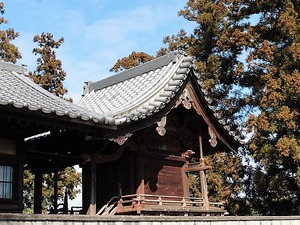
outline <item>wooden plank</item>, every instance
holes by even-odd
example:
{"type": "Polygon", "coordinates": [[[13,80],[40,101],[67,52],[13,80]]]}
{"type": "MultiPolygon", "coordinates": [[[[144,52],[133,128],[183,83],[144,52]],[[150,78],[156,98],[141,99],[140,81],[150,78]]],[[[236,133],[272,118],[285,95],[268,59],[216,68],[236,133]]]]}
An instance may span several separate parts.
{"type": "Polygon", "coordinates": [[[211,169],[211,166],[196,166],[194,167],[187,167],[185,168],[185,172],[195,172],[204,171],[208,169],[211,169]]]}

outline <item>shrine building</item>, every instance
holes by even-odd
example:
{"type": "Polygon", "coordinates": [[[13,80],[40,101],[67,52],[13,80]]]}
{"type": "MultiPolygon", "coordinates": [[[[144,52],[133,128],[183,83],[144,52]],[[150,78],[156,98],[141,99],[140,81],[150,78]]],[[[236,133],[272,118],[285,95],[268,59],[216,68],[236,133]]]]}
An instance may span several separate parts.
{"type": "MultiPolygon", "coordinates": [[[[218,152],[236,151],[240,145],[241,137],[226,124],[226,119],[216,112],[210,104],[211,100],[206,94],[195,70],[192,57],[178,53],[171,53],[146,63],[99,81],[85,83],[82,99],[76,104],[68,102],[46,91],[30,80],[24,67],[8,63],[0,62],[0,212],[22,212],[23,206],[23,171],[28,168],[35,176],[34,205],[34,213],[42,213],[42,175],[48,173],[56,173],[68,166],[79,165],[82,169],[82,206],[81,213],[91,215],[224,215],[225,211],[222,202],[209,202],[205,171],[210,169],[210,165],[205,165],[203,157],[218,152]],[[191,196],[187,177],[187,173],[198,173],[200,178],[202,197],[191,196]]],[[[54,212],[58,212],[57,200],[54,204],[54,212]]],[[[57,199],[57,180],[55,188],[55,195],[57,199]]]]}

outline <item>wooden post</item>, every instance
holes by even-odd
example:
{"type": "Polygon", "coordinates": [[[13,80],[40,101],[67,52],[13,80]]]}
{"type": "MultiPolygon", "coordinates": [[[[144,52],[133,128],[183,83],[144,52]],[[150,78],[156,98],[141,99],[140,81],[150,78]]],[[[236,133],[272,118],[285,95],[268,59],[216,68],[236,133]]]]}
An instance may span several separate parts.
{"type": "Polygon", "coordinates": [[[130,157],[129,163],[130,163],[129,167],[130,173],[130,178],[129,176],[130,182],[130,194],[135,193],[136,189],[135,191],[135,177],[136,179],[135,171],[134,158],[132,157],[130,157]]]}
{"type": "Polygon", "coordinates": [[[53,209],[54,207],[53,213],[56,214],[58,213],[58,207],[57,203],[58,197],[58,174],[56,170],[54,173],[54,196],[53,209]]]}
{"type": "Polygon", "coordinates": [[[34,185],[34,214],[41,214],[42,212],[42,181],[43,183],[42,175],[43,175],[41,171],[37,171],[35,172],[34,185]]]}
{"type": "Polygon", "coordinates": [[[187,175],[185,171],[185,170],[184,166],[181,170],[182,176],[182,181],[183,191],[184,197],[188,197],[190,196],[189,189],[189,184],[187,175]]]}
{"type": "MultiPolygon", "coordinates": [[[[133,204],[135,204],[135,209],[137,210],[137,214],[140,214],[141,212],[141,208],[142,208],[145,201],[144,200],[145,189],[144,178],[144,158],[143,156],[139,154],[136,158],[136,179],[138,186],[136,191],[138,202],[133,204]]],[[[141,152],[141,150],[139,147],[139,151],[141,152]]]]}
{"type": "Polygon", "coordinates": [[[90,162],[90,171],[88,179],[89,183],[90,196],[89,201],[87,213],[87,215],[96,215],[96,188],[97,182],[96,184],[97,174],[97,166],[95,162],[90,162]]]}
{"type": "MultiPolygon", "coordinates": [[[[205,172],[204,170],[200,170],[199,174],[200,176],[200,181],[202,197],[204,201],[204,205],[203,205],[205,209],[209,209],[208,193],[207,186],[207,182],[205,172]]],[[[200,154],[200,167],[203,166],[205,166],[205,164],[203,156],[202,142],[202,138],[200,134],[199,138],[200,154]]]]}
{"type": "Polygon", "coordinates": [[[64,198],[63,210],[63,214],[68,214],[69,210],[68,212],[68,194],[67,189],[65,189],[64,198]]]}
{"type": "Polygon", "coordinates": [[[138,186],[137,190],[137,194],[143,195],[144,193],[144,160],[143,156],[139,156],[135,159],[137,159],[137,163],[136,161],[137,167],[136,165],[137,171],[136,169],[137,173],[137,181],[139,185],[138,186]]]}

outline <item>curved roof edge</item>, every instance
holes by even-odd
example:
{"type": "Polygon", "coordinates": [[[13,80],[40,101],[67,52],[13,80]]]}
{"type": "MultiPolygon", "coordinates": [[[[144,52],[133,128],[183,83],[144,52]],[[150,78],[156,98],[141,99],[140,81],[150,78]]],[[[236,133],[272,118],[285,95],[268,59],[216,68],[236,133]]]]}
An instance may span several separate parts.
{"type": "Polygon", "coordinates": [[[34,83],[27,75],[27,69],[22,66],[4,62],[0,62],[0,109],[12,110],[16,110],[18,111],[24,113],[24,109],[28,109],[29,111],[38,113],[44,116],[51,115],[63,119],[67,119],[73,122],[77,122],[89,124],[89,123],[101,125],[114,125],[114,119],[92,111],[90,111],[77,105],[64,100],[45,90],[40,86],[34,83]]]}
{"type": "Polygon", "coordinates": [[[192,66],[192,57],[187,56],[177,53],[170,53],[170,54],[163,56],[108,78],[87,85],[85,94],[78,104],[83,107],[96,112],[111,116],[115,119],[115,125],[118,125],[135,121],[148,117],[162,109],[175,95],[183,84],[192,66]]]}

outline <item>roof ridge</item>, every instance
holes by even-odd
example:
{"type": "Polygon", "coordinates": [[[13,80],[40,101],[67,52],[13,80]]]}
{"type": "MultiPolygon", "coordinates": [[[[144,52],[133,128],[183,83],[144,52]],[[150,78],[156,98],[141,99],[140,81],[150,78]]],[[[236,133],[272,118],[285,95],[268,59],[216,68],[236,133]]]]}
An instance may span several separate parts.
{"type": "Polygon", "coordinates": [[[22,64],[23,65],[12,64],[14,63],[7,62],[0,60],[0,69],[1,69],[9,71],[14,71],[14,72],[23,74],[27,75],[28,71],[27,72],[27,68],[26,66],[22,64]]]}
{"type": "Polygon", "coordinates": [[[94,82],[88,82],[86,86],[84,88],[86,89],[84,93],[87,93],[93,90],[96,91],[117,83],[121,82],[150,71],[154,69],[162,67],[168,64],[176,59],[176,55],[178,55],[178,53],[173,52],[168,54],[152,60],[136,67],[128,69],[128,70],[118,73],[115,74],[107,78],[94,82]]]}

